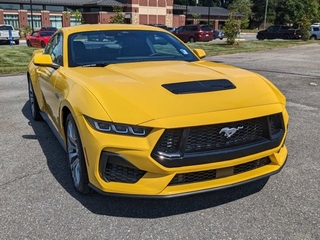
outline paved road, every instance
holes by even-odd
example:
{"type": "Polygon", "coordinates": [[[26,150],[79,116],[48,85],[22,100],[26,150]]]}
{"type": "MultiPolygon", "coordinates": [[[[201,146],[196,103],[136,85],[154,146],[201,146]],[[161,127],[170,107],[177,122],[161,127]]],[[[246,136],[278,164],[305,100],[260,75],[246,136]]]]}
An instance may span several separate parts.
{"type": "Polygon", "coordinates": [[[0,131],[0,224],[0,239],[159,239],[292,239],[297,240],[320,239],[320,162],[319,158],[320,126],[320,76],[319,65],[315,60],[320,54],[319,43],[292,48],[252,53],[226,55],[213,57],[208,60],[232,64],[257,72],[267,77],[287,95],[290,118],[289,132],[286,143],[289,150],[288,162],[280,173],[271,177],[268,182],[261,181],[226,190],[173,199],[156,200],[107,197],[96,194],[89,196],[79,196],[73,189],[68,169],[66,155],[44,121],[36,124],[30,117],[25,76],[0,77],[0,114],[1,118],[0,131]]]}

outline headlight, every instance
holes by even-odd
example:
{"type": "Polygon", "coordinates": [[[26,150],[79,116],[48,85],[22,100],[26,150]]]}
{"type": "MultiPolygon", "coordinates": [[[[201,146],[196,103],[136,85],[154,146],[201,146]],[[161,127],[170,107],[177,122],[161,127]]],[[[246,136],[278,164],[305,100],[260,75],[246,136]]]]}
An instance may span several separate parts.
{"type": "Polygon", "coordinates": [[[143,137],[148,135],[152,129],[152,128],[143,127],[130,125],[123,124],[110,122],[102,121],[90,118],[91,117],[85,116],[85,118],[94,129],[101,132],[111,133],[118,134],[128,135],[137,136],[141,136],[143,137]]]}

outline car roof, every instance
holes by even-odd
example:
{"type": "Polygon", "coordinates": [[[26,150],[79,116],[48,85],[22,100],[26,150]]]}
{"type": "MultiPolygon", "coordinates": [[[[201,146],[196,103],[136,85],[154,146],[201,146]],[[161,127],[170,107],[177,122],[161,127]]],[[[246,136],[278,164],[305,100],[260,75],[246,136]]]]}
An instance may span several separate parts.
{"type": "Polygon", "coordinates": [[[79,25],[68,27],[64,27],[57,31],[62,31],[68,34],[76,33],[80,32],[89,31],[110,30],[147,30],[152,31],[167,32],[166,30],[158,27],[145,25],[122,24],[121,24],[81,24],[83,25],[79,25]]]}

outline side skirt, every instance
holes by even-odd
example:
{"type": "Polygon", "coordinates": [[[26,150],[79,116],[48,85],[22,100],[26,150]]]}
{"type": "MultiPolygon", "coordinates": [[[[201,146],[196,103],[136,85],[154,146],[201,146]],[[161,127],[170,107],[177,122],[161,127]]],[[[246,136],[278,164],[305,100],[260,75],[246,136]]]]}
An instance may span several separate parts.
{"type": "Polygon", "coordinates": [[[63,148],[65,151],[66,152],[67,152],[66,145],[65,143],[56,129],[48,117],[49,116],[45,113],[41,111],[40,112],[40,113],[42,117],[46,122],[54,134],[55,136],[58,140],[60,144],[63,148]]]}

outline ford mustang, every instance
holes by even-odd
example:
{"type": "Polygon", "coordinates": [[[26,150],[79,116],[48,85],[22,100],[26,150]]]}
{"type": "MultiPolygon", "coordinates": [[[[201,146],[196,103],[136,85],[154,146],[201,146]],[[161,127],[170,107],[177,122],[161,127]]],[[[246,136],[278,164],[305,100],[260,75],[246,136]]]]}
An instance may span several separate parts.
{"type": "Polygon", "coordinates": [[[31,113],[34,120],[45,120],[51,128],[66,151],[74,188],[80,193],[87,194],[94,190],[103,194],[109,194],[145,197],[174,197],[230,187],[267,177],[280,171],[287,160],[287,149],[285,145],[289,117],[285,107],[286,101],[285,96],[268,80],[259,74],[231,66],[204,60],[205,52],[201,49],[191,49],[171,33],[163,29],[144,25],[108,24],[83,25],[58,29],[44,49],[35,51],[29,64],[27,74],[29,98],[31,113]]]}
{"type": "Polygon", "coordinates": [[[26,38],[26,40],[27,46],[32,47],[39,47],[44,48],[47,44],[51,37],[54,33],[54,31],[33,31],[31,35],[27,35],[26,38]]]}

